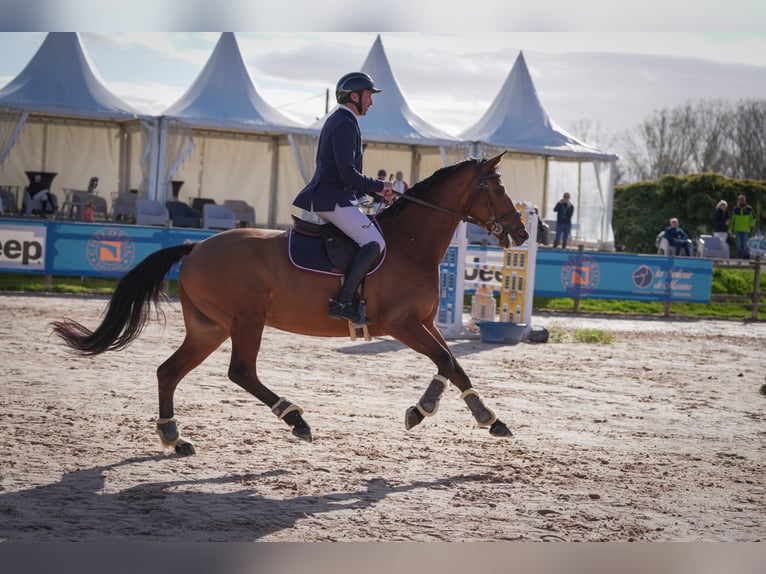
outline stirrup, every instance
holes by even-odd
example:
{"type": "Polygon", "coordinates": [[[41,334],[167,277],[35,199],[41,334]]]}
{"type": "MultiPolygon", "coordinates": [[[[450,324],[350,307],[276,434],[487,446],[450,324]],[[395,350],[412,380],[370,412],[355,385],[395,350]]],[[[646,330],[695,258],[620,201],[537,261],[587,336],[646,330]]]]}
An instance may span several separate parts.
{"type": "Polygon", "coordinates": [[[329,316],[332,318],[351,321],[353,323],[360,323],[362,319],[360,312],[353,303],[343,303],[333,298],[334,299],[330,299],[329,316]]]}

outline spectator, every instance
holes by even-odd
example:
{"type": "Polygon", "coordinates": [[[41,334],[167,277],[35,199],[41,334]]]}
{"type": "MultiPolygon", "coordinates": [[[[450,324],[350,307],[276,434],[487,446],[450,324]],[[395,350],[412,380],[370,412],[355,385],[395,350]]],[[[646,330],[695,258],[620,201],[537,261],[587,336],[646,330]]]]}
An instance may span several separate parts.
{"type": "Polygon", "coordinates": [[[663,235],[668,242],[670,247],[675,247],[675,254],[679,256],[682,249],[688,258],[692,255],[692,246],[691,241],[683,229],[679,227],[679,222],[677,218],[671,218],[669,222],[670,225],[664,231],[663,235]]]}
{"type": "MultiPolygon", "coordinates": [[[[386,170],[384,169],[379,169],[377,175],[377,180],[385,182],[387,174],[386,170]]],[[[383,201],[383,199],[380,195],[376,195],[371,199],[373,199],[373,203],[379,203],[383,201]]]]}
{"type": "Polygon", "coordinates": [[[534,212],[537,217],[537,243],[543,245],[547,245],[548,241],[549,225],[540,218],[538,208],[537,206],[534,206],[534,212]]]}
{"type": "Polygon", "coordinates": [[[737,258],[742,259],[747,259],[749,255],[747,247],[750,235],[756,221],[753,208],[747,204],[746,199],[744,195],[739,195],[737,205],[733,208],[729,226],[729,232],[734,236],[737,254],[737,258]]]}
{"type": "Polygon", "coordinates": [[[403,178],[403,171],[396,171],[395,178],[393,184],[394,190],[399,193],[405,193],[409,189],[409,185],[403,178]]]}
{"type": "Polygon", "coordinates": [[[713,236],[719,238],[725,246],[727,241],[730,221],[730,214],[728,210],[728,205],[726,201],[722,199],[718,203],[714,212],[713,219],[713,236]]]}
{"type": "Polygon", "coordinates": [[[553,247],[556,248],[561,240],[562,249],[566,249],[567,243],[569,239],[571,231],[571,222],[574,210],[574,206],[570,201],[570,193],[564,193],[562,199],[558,201],[553,210],[557,215],[556,230],[553,247]]]}
{"type": "Polygon", "coordinates": [[[43,185],[41,174],[36,174],[33,180],[28,187],[27,190],[30,200],[27,209],[27,214],[31,214],[33,210],[39,212],[39,215],[44,216],[55,213],[58,209],[58,200],[54,194],[50,192],[48,188],[43,185]]]}
{"type": "Polygon", "coordinates": [[[83,222],[93,223],[95,219],[95,209],[93,201],[89,201],[84,208],[83,215],[83,222]]]}

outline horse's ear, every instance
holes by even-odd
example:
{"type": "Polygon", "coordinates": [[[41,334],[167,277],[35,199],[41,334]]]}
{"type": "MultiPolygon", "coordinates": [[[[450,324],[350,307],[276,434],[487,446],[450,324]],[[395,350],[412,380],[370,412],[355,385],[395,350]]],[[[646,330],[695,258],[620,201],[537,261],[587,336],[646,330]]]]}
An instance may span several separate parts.
{"type": "Polygon", "coordinates": [[[493,169],[499,164],[506,151],[503,151],[498,155],[488,160],[488,163],[491,167],[493,169]]]}

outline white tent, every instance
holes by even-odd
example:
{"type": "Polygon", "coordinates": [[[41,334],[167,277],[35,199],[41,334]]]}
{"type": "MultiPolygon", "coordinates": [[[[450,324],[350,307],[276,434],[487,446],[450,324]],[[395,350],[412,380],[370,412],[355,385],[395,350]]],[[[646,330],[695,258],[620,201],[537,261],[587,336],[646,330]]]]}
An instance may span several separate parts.
{"type": "Polygon", "coordinates": [[[555,124],[544,110],[531,79],[523,54],[519,53],[516,61],[502,88],[483,117],[474,125],[460,134],[463,139],[473,143],[472,155],[493,155],[504,150],[508,151],[501,166],[505,186],[514,201],[529,201],[538,206],[542,219],[556,219],[552,208],[565,191],[570,192],[575,204],[574,223],[580,224],[576,242],[600,249],[611,250],[615,247],[611,223],[612,215],[616,155],[605,153],[577,139],[555,124]]]}
{"type": "Polygon", "coordinates": [[[0,184],[24,187],[29,183],[25,171],[57,172],[50,189],[62,200],[62,188],[85,189],[91,176],[99,177],[98,191],[109,200],[109,193],[145,186],[148,175],[148,163],[142,164],[148,143],[145,118],[141,118],[138,112],[112,94],[103,84],[82,45],[78,33],[48,33],[38,50],[22,71],[0,91],[0,184]]]}
{"type": "Polygon", "coordinates": [[[184,181],[179,198],[201,197],[214,199],[219,205],[226,199],[244,200],[255,207],[257,226],[283,227],[291,224],[292,200],[305,183],[306,173],[310,168],[300,161],[299,140],[309,149],[318,131],[300,125],[270,106],[258,93],[243,60],[234,33],[223,33],[206,64],[187,92],[164,113],[160,121],[159,159],[157,171],[158,197],[163,200],[169,197],[171,180],[184,181]]]}
{"type": "MultiPolygon", "coordinates": [[[[400,169],[411,184],[430,175],[439,168],[462,159],[465,155],[465,147],[461,148],[461,140],[428,123],[411,110],[393,73],[385,53],[380,35],[378,35],[361,69],[372,77],[376,86],[383,91],[374,97],[374,104],[369,113],[358,118],[365,146],[364,169],[367,176],[375,177],[379,169],[385,169],[390,175],[400,169]]],[[[311,126],[320,129],[327,116],[311,126]]]]}

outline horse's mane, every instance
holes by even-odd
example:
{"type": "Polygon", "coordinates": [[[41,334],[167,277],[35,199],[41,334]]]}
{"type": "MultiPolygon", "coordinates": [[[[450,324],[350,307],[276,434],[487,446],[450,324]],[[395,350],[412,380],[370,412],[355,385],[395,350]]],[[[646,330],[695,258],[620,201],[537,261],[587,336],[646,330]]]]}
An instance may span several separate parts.
{"type": "MultiPolygon", "coordinates": [[[[468,164],[475,164],[481,160],[474,158],[470,158],[455,164],[441,168],[436,171],[429,177],[411,186],[404,194],[421,200],[430,187],[444,181],[468,164]]],[[[399,197],[392,205],[382,211],[377,215],[377,219],[389,219],[397,216],[413,202],[410,201],[405,198],[399,197]]]]}

